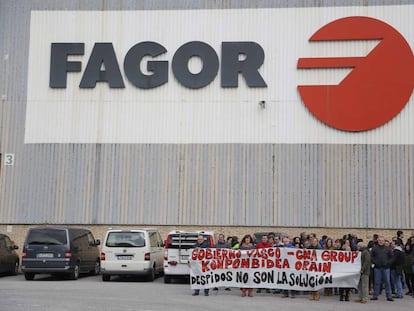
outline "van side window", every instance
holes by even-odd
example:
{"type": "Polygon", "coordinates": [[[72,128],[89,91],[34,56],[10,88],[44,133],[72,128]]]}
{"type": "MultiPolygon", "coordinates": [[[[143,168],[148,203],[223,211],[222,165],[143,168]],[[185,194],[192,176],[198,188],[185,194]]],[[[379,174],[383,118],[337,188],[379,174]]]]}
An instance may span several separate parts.
{"type": "Polygon", "coordinates": [[[89,244],[90,246],[94,246],[95,244],[95,240],[91,233],[88,233],[88,238],[89,244]]]}
{"type": "Polygon", "coordinates": [[[163,241],[159,232],[157,232],[157,237],[158,241],[157,245],[158,244],[157,246],[159,247],[163,247],[163,241]]]}
{"type": "Polygon", "coordinates": [[[8,237],[5,237],[5,243],[7,248],[11,247],[13,245],[11,241],[8,237]]]}
{"type": "Polygon", "coordinates": [[[150,245],[151,247],[155,247],[159,246],[157,244],[157,237],[156,232],[149,232],[150,245]]]}

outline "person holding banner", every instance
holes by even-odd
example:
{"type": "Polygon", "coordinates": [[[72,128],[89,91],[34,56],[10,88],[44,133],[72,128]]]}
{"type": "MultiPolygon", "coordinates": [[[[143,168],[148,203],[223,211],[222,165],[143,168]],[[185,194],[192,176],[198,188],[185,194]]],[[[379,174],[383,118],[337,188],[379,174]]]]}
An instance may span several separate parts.
{"type": "MultiPolygon", "coordinates": [[[[220,233],[218,236],[218,239],[216,243],[215,248],[226,249],[231,248],[231,247],[225,239],[225,238],[224,234],[220,233]]],[[[225,289],[226,291],[230,291],[232,290],[228,287],[226,287],[225,289]]],[[[214,286],[213,291],[218,291],[218,288],[214,286]]]]}
{"type": "MultiPolygon", "coordinates": [[[[265,248],[269,248],[273,247],[273,245],[269,243],[268,239],[268,235],[266,234],[265,233],[262,237],[262,238],[261,242],[256,245],[257,250],[258,249],[265,248]]],[[[258,288],[260,289],[257,289],[256,293],[261,293],[262,288],[258,288]]],[[[270,289],[266,289],[266,293],[270,293],[270,289]]]]}
{"type": "Polygon", "coordinates": [[[387,301],[394,301],[392,297],[391,287],[390,280],[390,265],[393,259],[393,254],[391,248],[385,246],[385,239],[383,236],[379,236],[377,242],[379,243],[373,247],[371,254],[372,263],[374,264],[374,292],[373,296],[370,300],[378,300],[379,295],[382,283],[385,283],[385,286],[387,301]]]}
{"type": "MultiPolygon", "coordinates": [[[[194,248],[210,248],[210,246],[207,242],[202,234],[199,234],[197,238],[197,241],[195,245],[194,244],[194,248]]],[[[192,295],[194,296],[198,296],[200,291],[199,289],[195,289],[192,295]]],[[[205,296],[209,296],[209,289],[207,288],[205,289],[204,290],[204,294],[205,296]]]]}
{"type": "MultiPolygon", "coordinates": [[[[309,242],[311,243],[308,249],[320,249],[319,247],[319,243],[317,239],[315,234],[311,234],[312,240],[309,242]]],[[[310,291],[310,296],[309,300],[319,301],[320,299],[320,295],[319,291],[310,291]]]]}
{"type": "MultiPolygon", "coordinates": [[[[255,247],[253,243],[253,239],[251,235],[249,233],[242,238],[239,250],[247,250],[254,249],[255,247]]],[[[253,288],[241,288],[242,293],[241,295],[242,297],[246,297],[246,289],[249,297],[253,297],[253,288]]]]}

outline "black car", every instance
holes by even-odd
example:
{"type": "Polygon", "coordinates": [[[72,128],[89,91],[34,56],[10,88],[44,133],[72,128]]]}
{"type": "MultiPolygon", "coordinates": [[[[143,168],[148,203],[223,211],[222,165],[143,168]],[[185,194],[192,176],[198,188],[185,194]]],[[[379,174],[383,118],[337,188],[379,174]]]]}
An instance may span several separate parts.
{"type": "Polygon", "coordinates": [[[0,274],[17,274],[19,270],[19,256],[16,251],[18,248],[18,246],[14,244],[8,236],[0,233],[0,274]]]}
{"type": "Polygon", "coordinates": [[[71,279],[76,280],[81,273],[99,274],[100,270],[100,252],[98,246],[101,242],[95,239],[90,231],[86,229],[62,227],[38,227],[30,229],[26,237],[22,254],[22,264],[21,269],[25,276],[25,280],[33,280],[36,274],[57,274],[65,276],[71,279]]]}

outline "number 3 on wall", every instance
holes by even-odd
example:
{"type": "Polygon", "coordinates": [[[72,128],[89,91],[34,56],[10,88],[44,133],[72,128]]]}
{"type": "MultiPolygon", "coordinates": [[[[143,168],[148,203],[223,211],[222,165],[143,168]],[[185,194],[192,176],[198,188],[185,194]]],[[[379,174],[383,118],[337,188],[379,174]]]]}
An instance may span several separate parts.
{"type": "Polygon", "coordinates": [[[5,154],[4,163],[5,166],[10,166],[14,165],[14,154],[8,153],[10,154],[5,154]]]}

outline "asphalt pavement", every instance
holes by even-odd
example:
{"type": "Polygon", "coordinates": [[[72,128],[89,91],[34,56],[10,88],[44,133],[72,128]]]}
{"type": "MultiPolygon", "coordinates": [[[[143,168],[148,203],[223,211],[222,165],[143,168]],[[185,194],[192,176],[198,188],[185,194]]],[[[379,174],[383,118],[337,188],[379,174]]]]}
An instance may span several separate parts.
{"type": "Polygon", "coordinates": [[[153,282],[146,282],[140,279],[123,279],[115,278],[109,282],[102,282],[101,276],[85,276],[75,281],[62,279],[46,275],[37,275],[34,281],[26,281],[22,274],[14,276],[6,276],[0,277],[0,311],[59,311],[70,310],[81,311],[86,310],[113,311],[117,310],[134,311],[180,311],[187,310],[214,311],[235,310],[239,311],[266,310],[308,311],[313,310],[321,311],[330,310],[339,311],[344,310],[373,310],[377,311],[386,310],[414,310],[414,299],[410,296],[390,302],[386,301],[385,296],[380,296],[378,301],[370,301],[366,304],[354,303],[355,295],[351,298],[351,302],[340,302],[338,296],[327,297],[321,296],[320,301],[309,301],[308,295],[297,295],[295,299],[284,298],[279,294],[260,293],[251,298],[240,296],[240,289],[232,288],[230,292],[223,289],[211,291],[208,297],[204,296],[202,290],[199,296],[192,296],[190,285],[184,282],[175,282],[171,284],[164,284],[162,276],[153,282]]]}

